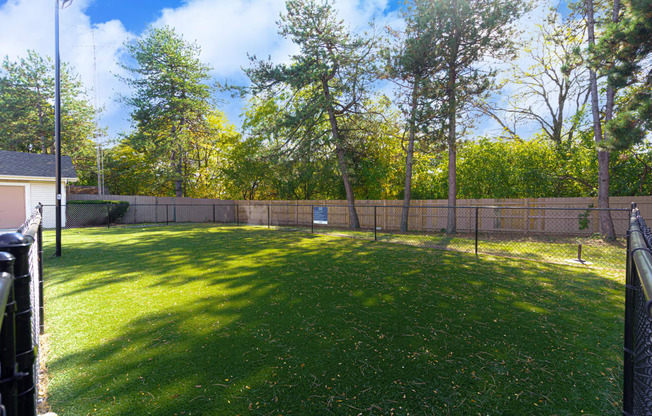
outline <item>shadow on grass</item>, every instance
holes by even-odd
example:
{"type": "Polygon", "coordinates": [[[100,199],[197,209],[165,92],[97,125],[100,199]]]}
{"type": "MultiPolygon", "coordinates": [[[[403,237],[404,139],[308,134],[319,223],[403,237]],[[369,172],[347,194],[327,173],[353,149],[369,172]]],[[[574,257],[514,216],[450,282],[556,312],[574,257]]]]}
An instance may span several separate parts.
{"type": "Polygon", "coordinates": [[[64,246],[64,258],[47,261],[47,304],[53,354],[49,362],[51,402],[55,410],[65,415],[106,414],[116,415],[353,414],[560,414],[616,414],[618,405],[623,284],[594,272],[538,263],[508,260],[494,261],[456,253],[249,228],[187,226],[164,229],[83,231],[76,234],[79,244],[64,246]]]}

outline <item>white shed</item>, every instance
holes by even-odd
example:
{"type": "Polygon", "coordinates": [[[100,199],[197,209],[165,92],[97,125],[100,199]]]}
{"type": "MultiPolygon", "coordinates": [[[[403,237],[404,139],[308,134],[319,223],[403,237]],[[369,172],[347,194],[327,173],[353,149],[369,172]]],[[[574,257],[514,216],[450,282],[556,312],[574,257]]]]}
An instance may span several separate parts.
{"type": "MultiPolygon", "coordinates": [[[[44,227],[52,229],[55,225],[56,184],[55,171],[56,157],[52,155],[6,151],[0,151],[0,229],[15,229],[21,225],[38,203],[44,204],[44,227]]],[[[71,158],[67,156],[61,156],[61,165],[62,205],[66,205],[66,184],[78,180],[71,158]]],[[[62,226],[65,226],[65,207],[62,207],[62,226]]]]}

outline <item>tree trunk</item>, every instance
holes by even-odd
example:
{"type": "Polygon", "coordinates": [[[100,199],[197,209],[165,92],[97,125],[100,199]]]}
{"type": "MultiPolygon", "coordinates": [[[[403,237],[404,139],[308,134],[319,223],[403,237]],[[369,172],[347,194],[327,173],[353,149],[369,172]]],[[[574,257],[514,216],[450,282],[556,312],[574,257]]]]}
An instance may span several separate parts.
{"type": "MultiPolygon", "coordinates": [[[[609,209],[609,150],[599,150],[604,139],[601,126],[597,80],[595,69],[589,68],[589,77],[594,137],[596,143],[598,158],[598,208],[609,209]]],[[[607,240],[615,240],[615,230],[610,210],[600,211],[600,231],[603,237],[607,240]]],[[[588,40],[590,49],[595,48],[595,30],[594,9],[593,0],[586,0],[588,40]]],[[[613,112],[613,97],[614,93],[612,88],[611,95],[611,104],[607,103],[607,111],[610,112],[609,117],[611,117],[613,112]]],[[[618,5],[614,4],[614,10],[618,5]]]]}
{"type": "Polygon", "coordinates": [[[174,181],[175,197],[183,197],[183,180],[178,178],[182,178],[182,171],[181,156],[179,152],[179,160],[177,163],[177,152],[173,150],[170,159],[171,163],[174,168],[177,177],[174,181]]]}
{"type": "Polygon", "coordinates": [[[447,234],[452,234],[456,233],[456,199],[457,195],[456,172],[456,91],[455,87],[456,79],[456,72],[454,62],[449,69],[448,92],[449,101],[448,116],[448,121],[449,125],[447,142],[449,151],[448,182],[448,209],[447,226],[446,230],[447,234]]]}
{"type": "Polygon", "coordinates": [[[412,94],[411,112],[410,116],[408,148],[406,158],[406,167],[404,191],[404,197],[400,229],[401,232],[408,232],[409,213],[411,197],[411,191],[412,169],[413,162],[414,144],[416,132],[416,119],[418,78],[417,80],[416,78],[412,94]]]}
{"type": "MultiPolygon", "coordinates": [[[[353,190],[350,182],[346,165],[346,154],[341,142],[337,122],[333,108],[329,104],[328,108],[328,112],[332,135],[335,143],[339,166],[346,194],[348,208],[350,220],[350,228],[359,229],[360,225],[355,205],[355,200],[353,190]]],[[[322,84],[326,100],[330,103],[330,95],[327,81],[323,79],[322,84]]]]}
{"type": "Polygon", "coordinates": [[[183,187],[183,170],[181,160],[181,156],[179,156],[179,160],[176,165],[176,168],[177,178],[175,181],[175,196],[178,197],[182,197],[184,196],[183,187]]]}

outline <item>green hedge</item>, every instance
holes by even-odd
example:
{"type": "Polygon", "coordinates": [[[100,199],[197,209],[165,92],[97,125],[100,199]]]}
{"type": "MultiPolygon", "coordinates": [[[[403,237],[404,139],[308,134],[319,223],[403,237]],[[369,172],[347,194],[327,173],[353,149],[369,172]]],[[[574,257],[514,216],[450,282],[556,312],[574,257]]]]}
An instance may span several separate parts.
{"type": "Polygon", "coordinates": [[[128,210],[129,206],[129,202],[123,201],[99,200],[73,200],[67,202],[66,216],[67,218],[67,226],[76,226],[80,227],[84,226],[103,225],[107,225],[107,215],[109,223],[114,223],[120,220],[128,210]]]}

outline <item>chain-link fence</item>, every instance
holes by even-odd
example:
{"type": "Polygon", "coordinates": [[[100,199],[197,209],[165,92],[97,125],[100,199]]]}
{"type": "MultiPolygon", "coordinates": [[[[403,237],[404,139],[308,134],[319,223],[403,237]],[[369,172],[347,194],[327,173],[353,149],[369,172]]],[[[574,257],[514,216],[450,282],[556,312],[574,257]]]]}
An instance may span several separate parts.
{"type": "Polygon", "coordinates": [[[652,233],[638,210],[634,207],[631,212],[627,244],[626,295],[625,302],[624,369],[623,414],[629,416],[641,416],[652,415],[652,319],[651,315],[652,295],[652,233]]]}
{"type": "Polygon", "coordinates": [[[2,325],[0,331],[0,414],[14,416],[35,416],[37,411],[38,382],[39,378],[39,337],[43,330],[42,312],[43,308],[42,285],[42,213],[40,205],[16,232],[0,234],[0,321],[2,325]]]}
{"type": "MultiPolygon", "coordinates": [[[[550,262],[578,264],[586,266],[620,269],[624,267],[624,253],[629,209],[563,208],[540,207],[446,206],[415,206],[411,207],[379,205],[319,205],[276,203],[237,203],[184,205],[166,204],[135,204],[118,206],[114,204],[84,202],[76,204],[70,203],[62,208],[64,228],[127,226],[134,225],[184,223],[215,223],[269,227],[369,240],[480,254],[511,257],[550,262]],[[610,214],[615,228],[616,241],[605,241],[600,234],[600,215],[610,214]]],[[[54,228],[54,206],[44,206],[44,227],[54,228]]]]}
{"type": "MultiPolygon", "coordinates": [[[[43,291],[42,236],[42,206],[38,205],[33,211],[30,217],[19,228],[17,232],[32,239],[32,243],[29,247],[28,256],[28,261],[30,278],[30,297],[32,308],[31,316],[33,344],[37,346],[40,345],[40,335],[44,333],[44,310],[43,291]]],[[[36,354],[35,368],[36,380],[38,380],[38,375],[40,366],[39,359],[39,354],[36,354]]]]}

